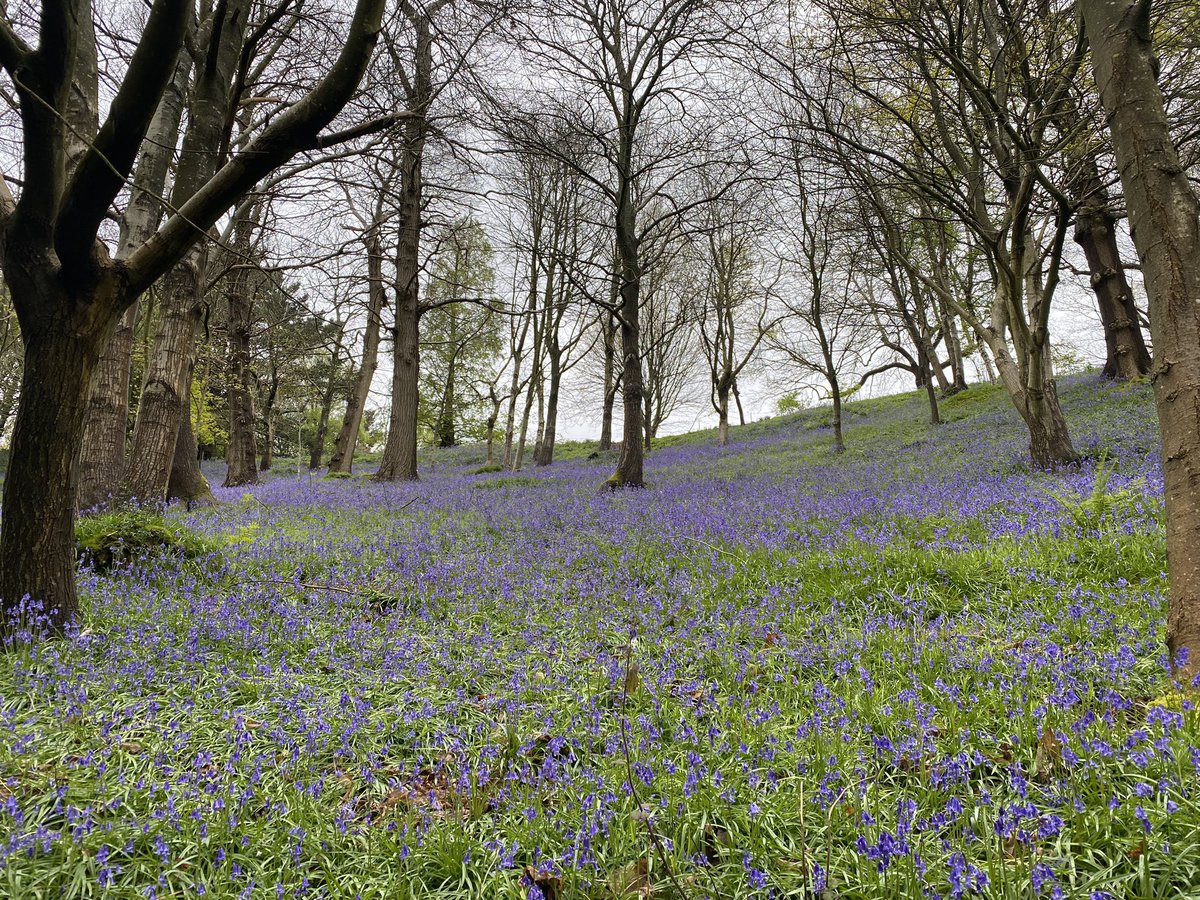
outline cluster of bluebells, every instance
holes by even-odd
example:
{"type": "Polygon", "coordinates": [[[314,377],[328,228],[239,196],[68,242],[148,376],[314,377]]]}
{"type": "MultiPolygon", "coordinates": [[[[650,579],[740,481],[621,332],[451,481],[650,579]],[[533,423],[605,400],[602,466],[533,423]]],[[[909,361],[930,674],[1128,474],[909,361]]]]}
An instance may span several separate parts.
{"type": "Polygon", "coordinates": [[[1029,471],[1015,417],[997,401],[959,400],[973,415],[932,430],[919,425],[917,405],[893,404],[852,422],[845,459],[828,454],[828,434],[794,419],[727,448],[682,443],[650,457],[648,492],[598,494],[605,471],[593,461],[564,461],[531,476],[471,475],[471,460],[441,457],[417,485],[281,477],[212,509],[178,514],[224,546],[199,561],[159,556],[103,574],[80,572],[88,619],[66,642],[34,642],[0,658],[0,894],[73,892],[86,873],[84,896],[340,897],[421,895],[539,897],[634,893],[663,878],[685,879],[699,898],[853,890],[856,896],[980,897],[1015,886],[1021,896],[1119,896],[1148,876],[1164,896],[1200,878],[1171,852],[1200,841],[1200,734],[1187,688],[1172,684],[1163,650],[1161,478],[1147,393],[1082,379],[1064,390],[1078,443],[1096,460],[1053,476],[1029,471]],[[1117,848],[1093,867],[1083,847],[1117,848]]]}

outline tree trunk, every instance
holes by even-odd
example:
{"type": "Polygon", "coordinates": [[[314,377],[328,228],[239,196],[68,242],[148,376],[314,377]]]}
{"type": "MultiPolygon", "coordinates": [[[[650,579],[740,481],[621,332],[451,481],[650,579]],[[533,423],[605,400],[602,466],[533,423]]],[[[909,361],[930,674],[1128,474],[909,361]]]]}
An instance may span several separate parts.
{"type": "Polygon", "coordinates": [[[376,228],[368,236],[367,245],[369,290],[367,324],[365,329],[362,361],[346,401],[346,409],[329,464],[329,472],[343,472],[348,474],[352,471],[353,457],[372,381],[376,372],[382,319],[382,310],[386,300],[382,271],[382,249],[376,228]]]}
{"type": "Polygon", "coordinates": [[[1027,428],[1030,436],[1030,454],[1033,465],[1040,469],[1049,470],[1078,462],[1079,457],[1073,447],[1057,393],[1056,385],[1049,363],[1049,344],[1043,350],[1031,355],[1024,381],[1019,369],[1003,346],[992,346],[1000,379],[1027,428]]]}
{"type": "MultiPolygon", "coordinates": [[[[78,505],[81,510],[101,505],[119,491],[127,476],[126,442],[128,427],[132,353],[139,305],[135,301],[122,316],[100,359],[93,377],[80,456],[78,505]]],[[[129,203],[122,221],[116,258],[123,260],[154,233],[162,214],[162,196],[177,140],[187,84],[191,67],[189,54],[181,54],[175,77],[162,97],[149,130],[133,179],[129,203]]]]}
{"type": "MultiPolygon", "coordinates": [[[[230,422],[226,459],[227,468],[224,486],[231,487],[259,483],[257,459],[258,452],[256,436],[257,424],[254,406],[254,385],[251,367],[252,293],[249,268],[243,259],[234,263],[235,267],[225,283],[229,314],[228,336],[229,352],[228,402],[230,422]]],[[[234,248],[244,256],[249,256],[257,216],[255,206],[244,211],[235,227],[234,248]]]]}
{"type": "MultiPolygon", "coordinates": [[[[37,328],[27,318],[22,323],[25,357],[20,402],[10,447],[9,465],[3,483],[4,528],[0,528],[0,597],[3,603],[0,634],[18,631],[26,624],[60,633],[77,618],[78,606],[75,576],[74,514],[76,495],[76,464],[92,374],[108,334],[101,330],[78,329],[70,322],[53,322],[37,328]]],[[[19,289],[9,271],[5,272],[15,299],[19,289]]],[[[42,299],[35,295],[27,302],[36,303],[42,299]]]]}
{"type": "Polygon", "coordinates": [[[919,345],[917,349],[918,355],[918,370],[920,374],[918,378],[926,393],[930,409],[930,424],[935,425],[941,424],[940,413],[937,394],[934,385],[934,381],[929,372],[930,364],[929,358],[923,347],[919,345]]]}
{"type": "Polygon", "coordinates": [[[831,388],[832,406],[832,422],[835,453],[842,454],[845,450],[843,434],[842,409],[842,399],[839,381],[835,373],[827,374],[831,388]]]}
{"type": "Polygon", "coordinates": [[[212,503],[211,489],[200,468],[197,441],[192,423],[191,404],[192,369],[189,369],[183,401],[183,412],[174,449],[174,459],[170,471],[166,492],[167,500],[182,500],[189,508],[197,504],[212,503]]]}
{"type": "MultiPolygon", "coordinates": [[[[154,350],[148,365],[135,426],[127,493],[143,502],[161,502],[166,496],[183,416],[189,413],[183,401],[190,387],[186,382],[194,354],[195,332],[201,316],[201,278],[206,254],[198,244],[165,276],[154,350]]],[[[188,111],[188,126],[183,139],[171,204],[177,210],[200,190],[216,172],[234,77],[245,34],[249,0],[230,0],[220,25],[213,28],[208,43],[206,65],[198,69],[188,111]]],[[[197,464],[194,471],[179,472],[176,477],[188,484],[201,477],[197,464]]],[[[194,462],[190,457],[178,461],[190,470],[194,462]]]]}
{"type": "Polygon", "coordinates": [[[723,447],[729,443],[729,403],[730,387],[726,384],[722,384],[717,387],[718,401],[717,405],[718,417],[718,445],[723,447]]]}
{"type": "Polygon", "coordinates": [[[607,451],[612,450],[612,440],[614,409],[617,392],[616,375],[616,348],[617,332],[615,319],[609,314],[606,324],[602,322],[604,363],[604,390],[601,429],[598,450],[607,451]]]}
{"type": "Polygon", "coordinates": [[[561,367],[561,350],[557,345],[556,340],[552,340],[549,352],[550,371],[544,431],[541,440],[541,452],[536,464],[540,466],[552,465],[556,440],[557,418],[562,374],[561,367]]]}
{"type": "Polygon", "coordinates": [[[419,314],[415,266],[410,281],[398,286],[397,318],[394,330],[394,358],[392,384],[392,398],[388,437],[380,467],[375,478],[382,481],[417,481],[417,421],[419,398],[419,314]]]}
{"type": "Polygon", "coordinates": [[[1149,303],[1155,359],[1152,376],[1162,438],[1167,552],[1170,586],[1166,640],[1179,678],[1191,683],[1200,673],[1200,380],[1200,205],[1175,149],[1156,75],[1159,67],[1151,45],[1150,4],[1119,0],[1083,0],[1082,9],[1098,86],[1106,110],[1136,246],[1143,269],[1149,303]]]}
{"type": "Polygon", "coordinates": [[[638,285],[635,279],[622,284],[623,301],[620,329],[623,370],[622,376],[623,428],[622,447],[616,470],[607,483],[611,488],[644,487],[643,414],[643,386],[639,352],[638,285]]]}
{"type": "Polygon", "coordinates": [[[175,458],[175,448],[184,415],[189,414],[186,401],[190,386],[188,382],[191,371],[195,330],[200,318],[200,309],[197,303],[201,252],[195,249],[166,275],[162,283],[159,322],[137,413],[126,495],[143,503],[163,502],[167,495],[167,488],[175,458]]]}
{"type": "Polygon", "coordinates": [[[395,258],[396,308],[391,408],[387,440],[376,481],[417,481],[417,418],[419,411],[420,348],[419,333],[421,310],[419,299],[419,261],[423,207],[423,181],[422,168],[427,124],[422,117],[427,111],[434,94],[432,83],[433,47],[429,19],[419,14],[410,14],[405,11],[416,33],[411,87],[408,91],[409,109],[417,113],[405,122],[405,139],[400,161],[401,183],[397,212],[398,237],[395,258]]]}
{"type": "Polygon", "coordinates": [[[310,448],[309,469],[314,470],[320,467],[324,451],[330,416],[337,388],[341,346],[341,337],[339,336],[331,361],[331,368],[325,391],[323,395],[317,424],[310,448]]]}
{"type": "Polygon", "coordinates": [[[1150,373],[1151,361],[1138,321],[1138,315],[1121,258],[1116,236],[1116,218],[1112,211],[1112,205],[1092,162],[1093,176],[1087,197],[1077,213],[1074,239],[1083,250],[1088,264],[1091,285],[1096,297],[1104,332],[1107,352],[1103,375],[1108,378],[1128,380],[1150,373]]]}
{"type": "Polygon", "coordinates": [[[274,409],[278,393],[278,372],[274,361],[269,363],[270,368],[268,389],[263,404],[263,420],[264,438],[259,465],[260,471],[268,471],[273,467],[275,442],[275,422],[274,409]]]}
{"type": "MultiPolygon", "coordinates": [[[[84,423],[83,442],[79,452],[79,509],[90,509],[105,502],[124,484],[128,470],[125,455],[126,434],[130,425],[130,369],[133,351],[133,334],[138,319],[138,305],[135,301],[121,318],[96,367],[84,423]]],[[[180,55],[173,82],[168,85],[158,106],[134,173],[130,197],[116,247],[116,258],[124,259],[154,233],[162,214],[162,196],[179,131],[191,59],[186,53],[180,55]]]]}
{"type": "MultiPolygon", "coordinates": [[[[452,357],[448,364],[446,381],[444,385],[440,411],[434,428],[439,448],[450,448],[457,445],[457,440],[455,424],[455,411],[456,401],[455,382],[456,370],[455,359],[452,357]]],[[[451,332],[453,341],[453,326],[451,332]]]]}

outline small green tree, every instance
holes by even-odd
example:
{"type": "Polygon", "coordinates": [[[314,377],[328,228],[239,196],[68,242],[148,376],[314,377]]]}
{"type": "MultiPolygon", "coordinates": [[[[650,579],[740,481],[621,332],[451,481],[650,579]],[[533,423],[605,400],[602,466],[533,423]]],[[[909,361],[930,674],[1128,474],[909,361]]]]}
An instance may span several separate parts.
{"type": "Polygon", "coordinates": [[[422,381],[420,418],[439,447],[454,447],[464,433],[477,437],[482,431],[486,416],[487,384],[493,374],[488,364],[502,349],[492,292],[494,280],[492,247],[480,223],[469,216],[449,226],[429,268],[426,310],[422,320],[422,381]]]}

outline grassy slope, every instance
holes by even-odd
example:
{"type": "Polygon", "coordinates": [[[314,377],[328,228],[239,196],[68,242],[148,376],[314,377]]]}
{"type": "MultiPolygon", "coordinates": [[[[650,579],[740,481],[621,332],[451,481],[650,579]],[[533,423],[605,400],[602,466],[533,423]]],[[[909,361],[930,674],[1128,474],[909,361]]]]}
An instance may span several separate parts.
{"type": "Polygon", "coordinates": [[[832,458],[822,409],[735,429],[735,446],[714,449],[711,432],[660,440],[650,465],[651,492],[607,497],[595,491],[610,464],[572,444],[546,472],[476,475],[478,447],[435,454],[418,486],[283,478],[183,520],[223,548],[190,561],[165,555],[103,575],[83,573],[87,618],[76,640],[14,651],[0,660],[0,813],[0,896],[169,896],[556,897],[689,896],[799,896],[823,882],[827,897],[967,896],[1192,897],[1200,880],[1197,712],[1164,675],[1160,479],[1147,389],[1107,387],[1085,377],[1063,388],[1078,447],[1092,458],[1076,471],[1029,473],[1015,416],[997,391],[981,386],[943,403],[947,426],[928,427],[920,395],[851,403],[845,457],[832,458]],[[664,848],[654,852],[647,817],[664,848]]]}

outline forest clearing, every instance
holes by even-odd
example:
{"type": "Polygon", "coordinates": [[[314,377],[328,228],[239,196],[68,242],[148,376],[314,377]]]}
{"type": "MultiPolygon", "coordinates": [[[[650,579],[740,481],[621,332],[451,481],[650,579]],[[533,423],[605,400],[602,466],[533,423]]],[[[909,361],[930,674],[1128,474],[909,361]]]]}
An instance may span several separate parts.
{"type": "Polygon", "coordinates": [[[435,452],[432,472],[415,485],[281,475],[248,492],[223,491],[221,506],[166,516],[196,546],[80,574],[84,606],[77,636],[0,656],[0,834],[0,894],[10,897],[766,897],[1191,897],[1200,878],[1200,727],[1194,702],[1173,689],[1162,641],[1166,586],[1156,429],[1147,389],[1083,375],[1064,387],[1064,402],[1087,462],[1054,475],[1034,471],[1001,390],[978,385],[944,403],[946,424],[929,426],[919,394],[849,404],[846,454],[831,457],[827,408],[736,429],[729,447],[714,447],[711,432],[671,440],[652,455],[644,494],[596,493],[607,460],[568,459],[533,474],[482,473],[480,447],[435,452]]]}

